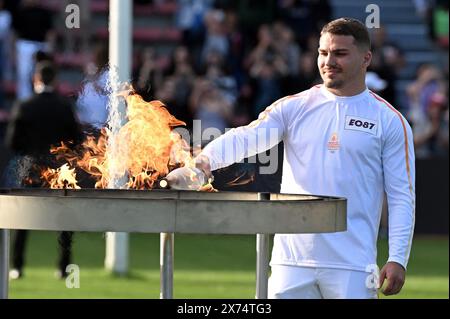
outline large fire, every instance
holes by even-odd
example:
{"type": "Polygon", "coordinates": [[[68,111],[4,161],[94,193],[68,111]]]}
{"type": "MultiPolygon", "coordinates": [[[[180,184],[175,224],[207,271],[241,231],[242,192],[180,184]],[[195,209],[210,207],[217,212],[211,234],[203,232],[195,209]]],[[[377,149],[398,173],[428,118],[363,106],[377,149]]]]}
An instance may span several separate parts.
{"type": "Polygon", "coordinates": [[[149,102],[144,101],[140,95],[129,92],[121,95],[126,99],[128,121],[113,138],[107,129],[102,129],[99,137],[88,135],[80,147],[75,150],[68,144],[63,142],[58,146],[52,147],[50,151],[58,161],[66,161],[64,165],[58,169],[47,168],[42,171],[41,178],[48,187],[55,188],[78,188],[75,172],[75,168],[80,168],[96,180],[95,188],[106,188],[110,180],[118,176],[111,176],[109,166],[116,165],[115,172],[119,172],[121,176],[127,176],[128,181],[124,187],[131,189],[153,189],[156,181],[166,175],[174,168],[185,166],[193,167],[193,160],[189,146],[172,128],[186,124],[170,114],[163,103],[157,100],[149,102]],[[117,146],[118,151],[113,160],[108,154],[108,146],[113,143],[117,146]]]}

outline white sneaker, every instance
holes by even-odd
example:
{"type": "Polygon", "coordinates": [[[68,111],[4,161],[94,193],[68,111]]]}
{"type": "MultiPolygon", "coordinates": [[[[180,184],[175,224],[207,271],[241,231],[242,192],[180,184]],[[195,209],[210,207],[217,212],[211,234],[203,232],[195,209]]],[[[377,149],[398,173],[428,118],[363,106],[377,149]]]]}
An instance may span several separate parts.
{"type": "Polygon", "coordinates": [[[9,272],[9,277],[11,280],[15,280],[21,278],[22,276],[22,272],[17,269],[11,269],[9,272]]]}

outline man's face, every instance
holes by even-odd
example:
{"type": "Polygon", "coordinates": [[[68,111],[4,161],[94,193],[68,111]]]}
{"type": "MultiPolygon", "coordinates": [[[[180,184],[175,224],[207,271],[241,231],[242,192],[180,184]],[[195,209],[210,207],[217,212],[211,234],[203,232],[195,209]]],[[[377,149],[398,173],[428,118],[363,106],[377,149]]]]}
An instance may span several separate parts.
{"type": "Polygon", "coordinates": [[[318,64],[319,70],[325,86],[333,91],[344,93],[350,91],[352,86],[359,86],[364,85],[364,81],[366,69],[370,61],[371,56],[370,51],[365,51],[355,45],[353,36],[341,35],[335,35],[326,33],[321,36],[319,46],[318,64]]]}

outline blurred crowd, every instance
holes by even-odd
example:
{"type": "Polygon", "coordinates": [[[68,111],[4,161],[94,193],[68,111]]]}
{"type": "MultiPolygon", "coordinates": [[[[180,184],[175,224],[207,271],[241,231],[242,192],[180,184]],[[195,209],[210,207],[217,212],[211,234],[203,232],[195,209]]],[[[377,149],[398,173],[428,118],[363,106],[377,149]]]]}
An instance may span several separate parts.
{"type": "MultiPolygon", "coordinates": [[[[132,83],[136,91],[147,100],[159,99],[165,103],[172,114],[185,122],[191,127],[194,119],[201,120],[202,130],[212,127],[224,132],[226,128],[244,125],[255,119],[263,109],[282,96],[297,93],[321,82],[316,63],[319,34],[321,27],[333,17],[331,4],[326,0],[178,0],[174,24],[182,33],[182,40],[173,51],[169,59],[151,45],[134,44],[132,83]]],[[[108,93],[106,86],[108,75],[107,64],[108,58],[107,45],[84,31],[78,42],[68,35],[66,36],[56,33],[62,16],[42,7],[37,0],[0,1],[0,124],[6,125],[11,107],[5,96],[5,82],[15,81],[17,101],[32,95],[30,78],[36,55],[45,53],[50,56],[57,50],[69,55],[75,52],[90,52],[90,62],[84,64],[84,80],[80,93],[73,97],[76,101],[76,112],[80,120],[98,127],[104,126],[107,116],[106,106],[108,93]]],[[[405,90],[405,97],[398,96],[397,84],[400,75],[407,65],[404,49],[389,40],[385,25],[372,30],[373,60],[367,76],[367,85],[399,109],[413,126],[418,159],[448,155],[448,3],[443,1],[411,0],[416,5],[417,13],[429,27],[429,36],[435,45],[435,50],[443,57],[440,65],[424,64],[418,67],[415,78],[405,90]]],[[[89,0],[65,1],[80,4],[84,24],[92,23],[92,14],[89,9],[89,0]]],[[[142,0],[135,3],[157,5],[164,4],[167,0],[142,0]]]]}
{"type": "Polygon", "coordinates": [[[135,89],[147,99],[155,98],[163,100],[170,109],[171,113],[189,123],[194,119],[201,120],[203,130],[213,126],[224,132],[225,128],[247,124],[272,102],[285,95],[299,92],[310,87],[319,80],[315,60],[317,49],[318,32],[323,24],[330,19],[331,9],[326,1],[224,1],[186,1],[180,0],[176,17],[176,24],[183,32],[182,42],[175,50],[167,67],[160,67],[155,63],[158,59],[154,50],[149,48],[143,50],[134,73],[135,89]]]}
{"type": "Polygon", "coordinates": [[[408,107],[406,115],[408,119],[413,125],[414,141],[418,158],[443,157],[448,157],[449,141],[449,106],[448,102],[449,94],[448,90],[449,86],[448,78],[449,72],[449,3],[445,0],[414,0],[418,14],[422,17],[428,28],[428,36],[434,42],[435,50],[439,56],[439,64],[434,64],[426,63],[419,66],[416,71],[415,80],[407,87],[406,92],[408,99],[408,107]]]}

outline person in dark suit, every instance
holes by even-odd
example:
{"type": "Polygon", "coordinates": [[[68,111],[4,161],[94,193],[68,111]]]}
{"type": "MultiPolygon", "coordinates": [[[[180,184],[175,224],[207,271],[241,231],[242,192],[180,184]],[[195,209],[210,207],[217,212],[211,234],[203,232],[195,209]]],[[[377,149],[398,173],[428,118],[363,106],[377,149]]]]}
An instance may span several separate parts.
{"type": "MultiPolygon", "coordinates": [[[[62,141],[73,141],[75,145],[82,140],[82,131],[74,112],[74,107],[70,101],[57,93],[55,89],[56,69],[52,62],[45,60],[37,63],[33,79],[33,84],[35,93],[31,98],[19,102],[13,107],[11,119],[7,129],[5,143],[16,156],[11,160],[6,176],[4,186],[11,187],[40,187],[39,183],[29,181],[35,167],[45,167],[51,165],[52,161],[49,150],[52,145],[58,144],[62,141]],[[27,183],[22,182],[28,177],[27,183]]],[[[12,262],[12,268],[10,272],[10,278],[15,279],[19,278],[23,275],[24,253],[27,236],[27,230],[18,230],[14,239],[12,262]]],[[[72,232],[61,232],[58,239],[59,243],[59,260],[57,276],[61,278],[66,276],[66,266],[70,264],[72,232]]]]}

